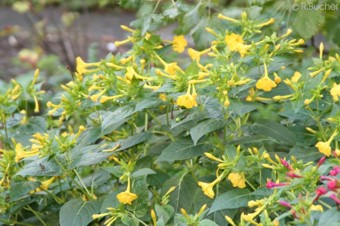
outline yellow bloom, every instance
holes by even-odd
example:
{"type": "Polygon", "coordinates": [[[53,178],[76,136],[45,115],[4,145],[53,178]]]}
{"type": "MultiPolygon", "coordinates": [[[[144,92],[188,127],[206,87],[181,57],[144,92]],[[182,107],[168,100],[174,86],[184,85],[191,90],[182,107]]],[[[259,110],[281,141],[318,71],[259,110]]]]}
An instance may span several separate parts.
{"type": "Polygon", "coordinates": [[[332,95],[334,102],[338,102],[339,101],[340,91],[340,84],[338,84],[334,83],[332,89],[331,87],[330,94],[332,95]]]}
{"type": "Polygon", "coordinates": [[[130,178],[128,178],[128,183],[126,191],[122,192],[117,195],[117,198],[120,203],[125,204],[131,205],[134,200],[138,198],[139,197],[135,194],[130,192],[130,178]]]}
{"type": "Polygon", "coordinates": [[[230,173],[228,176],[228,178],[231,182],[233,186],[234,187],[245,188],[246,186],[245,182],[246,180],[245,176],[243,172],[239,173],[230,173]]]}
{"type": "Polygon", "coordinates": [[[191,48],[189,48],[188,51],[188,53],[190,57],[193,61],[199,62],[200,61],[200,57],[204,54],[208,53],[210,50],[210,48],[200,51],[197,51],[191,48]]]}
{"type": "Polygon", "coordinates": [[[321,141],[319,142],[315,145],[319,150],[321,153],[327,156],[330,156],[331,154],[331,149],[330,144],[338,133],[338,132],[336,129],[328,140],[327,142],[321,142],[321,141]]]}
{"type": "Polygon", "coordinates": [[[265,76],[263,77],[257,81],[256,86],[257,89],[261,89],[265,91],[265,92],[269,92],[270,91],[277,86],[277,84],[267,76],[265,76]]]}
{"type": "Polygon", "coordinates": [[[76,56],[76,71],[78,74],[80,78],[81,76],[82,75],[86,73],[91,73],[96,71],[99,69],[89,69],[86,67],[92,67],[99,66],[99,62],[95,63],[86,63],[81,59],[82,58],[78,56],[77,58],[76,56]]]}
{"type": "Polygon", "coordinates": [[[187,93],[178,97],[176,103],[178,106],[182,106],[186,108],[190,109],[197,106],[197,102],[196,100],[197,94],[194,86],[192,84],[193,88],[193,91],[191,95],[190,89],[191,91],[191,87],[189,84],[188,88],[187,93]]]}
{"type": "Polygon", "coordinates": [[[118,201],[123,204],[126,204],[131,205],[134,200],[138,198],[139,197],[135,194],[128,191],[124,191],[124,192],[119,193],[117,196],[118,201]]]}
{"type": "Polygon", "coordinates": [[[51,178],[45,181],[43,181],[39,188],[36,190],[37,192],[43,190],[48,190],[49,186],[53,183],[56,178],[57,177],[51,177],[51,178]]]}
{"type": "Polygon", "coordinates": [[[15,149],[16,154],[15,158],[15,162],[19,162],[22,159],[27,157],[31,157],[39,154],[39,150],[25,151],[24,150],[24,149],[21,143],[17,143],[15,149]]]}
{"type": "Polygon", "coordinates": [[[198,184],[202,189],[202,190],[206,196],[207,196],[212,199],[213,197],[214,199],[215,194],[213,190],[213,188],[214,184],[212,183],[198,182],[198,184]]]}
{"type": "Polygon", "coordinates": [[[171,75],[175,75],[178,70],[181,70],[177,64],[177,62],[173,62],[175,63],[170,63],[165,65],[165,70],[164,68],[165,72],[166,72],[171,75]]]}
{"type": "Polygon", "coordinates": [[[240,35],[233,33],[229,35],[227,35],[225,36],[225,40],[226,44],[230,51],[232,51],[239,52],[242,58],[245,55],[250,47],[250,45],[244,45],[244,41],[240,35]]]}
{"type": "Polygon", "coordinates": [[[318,211],[323,212],[323,207],[320,205],[311,205],[310,208],[311,211],[318,211]]]}
{"type": "Polygon", "coordinates": [[[320,150],[318,151],[327,156],[329,156],[331,155],[331,148],[329,142],[318,142],[315,146],[320,150]]]}
{"type": "Polygon", "coordinates": [[[172,47],[174,51],[180,53],[184,52],[185,49],[187,45],[187,41],[183,35],[179,35],[181,36],[174,36],[173,40],[173,44],[172,47]]]}
{"type": "Polygon", "coordinates": [[[302,76],[300,72],[296,71],[292,77],[291,80],[293,83],[297,83],[298,81],[301,77],[302,76]]]}
{"type": "Polygon", "coordinates": [[[220,176],[216,178],[213,182],[209,183],[202,182],[198,182],[198,186],[200,186],[201,187],[204,194],[210,198],[214,198],[215,194],[213,190],[213,187],[222,179],[223,175],[220,175],[220,176]]]}

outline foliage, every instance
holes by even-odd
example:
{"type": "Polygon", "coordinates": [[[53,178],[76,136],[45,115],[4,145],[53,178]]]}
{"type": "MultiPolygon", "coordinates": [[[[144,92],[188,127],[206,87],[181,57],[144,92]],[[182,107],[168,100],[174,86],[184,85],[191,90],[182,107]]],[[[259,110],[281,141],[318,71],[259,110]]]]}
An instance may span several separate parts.
{"type": "Polygon", "coordinates": [[[175,36],[173,42],[165,41],[153,33],[121,26],[131,34],[126,40],[115,42],[116,46],[132,43],[132,49],[126,53],[108,57],[97,62],[86,63],[78,56],[74,80],[62,86],[63,91],[50,98],[41,90],[42,82],[38,81],[39,69],[35,72],[33,80],[27,84],[20,84],[14,80],[0,96],[1,154],[0,221],[4,224],[52,224],[59,220],[60,225],[86,225],[90,223],[110,225],[237,225],[319,225],[339,222],[339,194],[340,152],[338,148],[340,119],[338,111],[340,55],[325,56],[323,43],[318,56],[312,59],[302,58],[304,40],[290,39],[291,29],[278,30],[272,33],[265,32],[268,26],[275,26],[275,20],[252,20],[243,12],[239,20],[217,13],[219,28],[204,28],[212,40],[209,47],[200,51],[188,47],[184,36],[175,36]],[[48,112],[40,108],[41,104],[48,106],[48,112]],[[186,48],[188,55],[181,54],[186,48]]]}

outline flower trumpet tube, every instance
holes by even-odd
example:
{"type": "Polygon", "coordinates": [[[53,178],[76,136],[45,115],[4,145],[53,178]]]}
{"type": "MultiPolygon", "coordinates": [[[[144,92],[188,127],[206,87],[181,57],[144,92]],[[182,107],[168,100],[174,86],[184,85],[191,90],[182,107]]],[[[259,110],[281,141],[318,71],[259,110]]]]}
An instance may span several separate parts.
{"type": "Polygon", "coordinates": [[[320,152],[328,157],[331,155],[331,149],[330,145],[333,140],[338,133],[338,132],[339,131],[335,130],[332,135],[329,139],[328,141],[324,142],[319,141],[319,142],[314,146],[318,148],[319,152],[320,152]]]}
{"type": "Polygon", "coordinates": [[[117,195],[117,198],[120,203],[125,204],[131,205],[134,200],[138,198],[137,194],[131,193],[131,187],[130,176],[128,179],[128,183],[126,191],[122,192],[117,195]]]}
{"type": "Polygon", "coordinates": [[[30,151],[24,151],[24,149],[21,143],[17,143],[15,149],[16,156],[15,157],[15,162],[19,162],[22,159],[29,157],[35,156],[39,154],[39,150],[37,149],[30,151]]]}

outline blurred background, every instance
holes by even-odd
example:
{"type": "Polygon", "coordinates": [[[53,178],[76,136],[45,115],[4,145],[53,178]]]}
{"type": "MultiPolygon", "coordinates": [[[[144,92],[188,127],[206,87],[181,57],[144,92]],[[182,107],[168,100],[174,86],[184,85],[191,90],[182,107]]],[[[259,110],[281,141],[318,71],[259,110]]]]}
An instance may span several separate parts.
{"type": "Polygon", "coordinates": [[[33,69],[39,68],[48,84],[52,86],[63,81],[72,79],[71,72],[75,71],[75,56],[80,56],[86,61],[95,61],[105,57],[110,53],[124,52],[128,50],[129,46],[117,48],[113,43],[118,40],[126,38],[127,34],[119,28],[121,24],[141,29],[142,33],[149,31],[156,31],[166,39],[171,40],[173,34],[184,34],[189,40],[190,45],[202,50],[214,38],[205,31],[205,27],[227,30],[229,25],[217,19],[217,14],[222,13],[230,17],[239,18],[242,11],[247,11],[249,17],[264,21],[273,16],[276,20],[275,25],[268,28],[268,34],[274,31],[279,33],[289,28],[294,28],[293,37],[306,39],[306,55],[316,55],[321,41],[325,42],[326,52],[339,52],[340,40],[340,9],[340,0],[280,0],[186,0],[19,0],[0,0],[0,80],[7,81],[14,77],[23,79],[27,77],[31,78],[33,69]]]}

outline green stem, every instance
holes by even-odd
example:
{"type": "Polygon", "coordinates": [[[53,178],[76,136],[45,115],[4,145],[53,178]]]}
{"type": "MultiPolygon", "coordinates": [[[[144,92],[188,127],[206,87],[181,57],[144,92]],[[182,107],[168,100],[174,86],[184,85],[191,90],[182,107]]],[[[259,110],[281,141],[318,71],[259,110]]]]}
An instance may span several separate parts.
{"type": "Polygon", "coordinates": [[[74,168],[73,171],[75,173],[84,189],[86,192],[89,198],[93,199],[93,194],[91,194],[83,182],[80,176],[76,170],[74,168]]]}
{"type": "Polygon", "coordinates": [[[37,211],[34,210],[29,206],[25,207],[24,209],[31,211],[37,218],[42,224],[42,225],[46,226],[47,225],[39,215],[37,211]]]}

